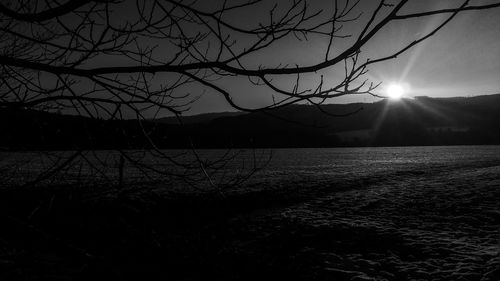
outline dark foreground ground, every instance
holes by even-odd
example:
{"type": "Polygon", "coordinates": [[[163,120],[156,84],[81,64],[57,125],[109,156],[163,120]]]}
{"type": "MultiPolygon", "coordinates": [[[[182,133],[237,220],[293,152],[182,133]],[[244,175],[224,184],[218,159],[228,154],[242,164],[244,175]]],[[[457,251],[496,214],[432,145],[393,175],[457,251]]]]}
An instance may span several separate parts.
{"type": "Polygon", "coordinates": [[[490,166],[450,175],[450,171],[445,175],[434,172],[432,177],[420,174],[396,174],[388,178],[360,179],[355,182],[341,182],[307,190],[301,185],[289,187],[286,192],[278,189],[233,194],[226,197],[147,192],[137,193],[102,192],[103,187],[81,188],[63,186],[47,188],[7,189],[0,191],[0,280],[282,280],[466,280],[495,281],[500,279],[500,166],[490,166]]]}

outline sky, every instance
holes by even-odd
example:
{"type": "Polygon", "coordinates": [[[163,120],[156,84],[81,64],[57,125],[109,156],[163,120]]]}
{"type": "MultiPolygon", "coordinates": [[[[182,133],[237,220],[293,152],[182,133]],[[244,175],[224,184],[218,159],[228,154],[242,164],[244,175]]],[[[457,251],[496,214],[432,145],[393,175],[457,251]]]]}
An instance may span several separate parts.
{"type": "MultiPolygon", "coordinates": [[[[447,26],[432,37],[425,41],[397,60],[373,68],[373,76],[383,81],[399,80],[410,85],[409,96],[426,95],[435,97],[460,96],[500,93],[500,82],[498,78],[500,74],[500,52],[498,47],[500,43],[500,9],[494,9],[489,11],[483,11],[465,12],[459,15],[447,26]]],[[[386,38],[398,38],[401,32],[423,32],[443,19],[439,16],[423,21],[407,22],[390,30],[386,38]]]]}
{"type": "MultiPolygon", "coordinates": [[[[372,92],[377,95],[386,95],[385,89],[392,84],[398,84],[405,88],[405,97],[424,96],[437,97],[470,96],[500,93],[500,7],[488,10],[462,12],[436,34],[394,59],[371,65],[365,75],[359,79],[381,85],[372,92]]],[[[290,35],[263,49],[242,58],[241,63],[248,69],[308,66],[323,62],[329,45],[328,37],[312,34],[299,36],[290,35]]],[[[421,18],[391,21],[363,46],[359,55],[359,63],[390,55],[439,26],[450,14],[441,14],[421,18]]],[[[236,105],[251,109],[266,107],[283,98],[280,94],[264,85],[254,85],[259,80],[254,77],[223,75],[209,82],[231,94],[231,99],[236,105]]],[[[213,112],[236,111],[221,94],[199,83],[195,82],[177,88],[174,95],[181,97],[181,103],[187,103],[185,115],[213,112]]],[[[242,28],[255,28],[270,21],[270,12],[277,3],[272,19],[282,16],[294,1],[288,0],[263,0],[255,5],[229,11],[222,16],[225,21],[242,28]]],[[[378,4],[377,0],[360,0],[359,5],[352,10],[348,17],[355,20],[337,24],[343,25],[337,35],[352,36],[333,40],[329,58],[335,57],[353,44],[378,4]]],[[[155,64],[168,62],[176,54],[178,41],[175,31],[164,38],[153,39],[143,34],[131,44],[131,48],[148,48],[154,45],[158,46],[152,53],[155,64]]],[[[313,89],[322,81],[323,89],[337,85],[345,78],[343,62],[316,72],[301,74],[298,90],[313,89]]],[[[157,18],[165,19],[163,11],[153,6],[151,1],[124,0],[113,2],[111,20],[115,25],[129,23],[138,18],[136,3],[145,3],[157,18]]],[[[136,66],[141,63],[120,53],[102,53],[83,62],[81,68],[117,66],[136,66]]],[[[398,15],[460,6],[463,0],[410,0],[398,15]]],[[[253,35],[246,35],[212,24],[212,28],[220,28],[233,44],[232,49],[237,52],[249,47],[258,39],[253,35]]],[[[220,9],[225,3],[229,5],[247,2],[247,0],[186,0],[182,2],[204,11],[211,12],[220,9]]],[[[331,17],[335,1],[313,0],[302,0],[309,5],[310,13],[319,12],[317,21],[331,17]]],[[[176,80],[180,73],[146,73],[151,78],[148,87],[157,89],[176,80]]],[[[298,78],[294,75],[269,75],[265,77],[284,90],[292,91],[298,78]]],[[[380,98],[366,94],[362,95],[350,95],[329,99],[324,103],[378,102],[380,98]]],[[[211,34],[195,46],[200,50],[206,50],[205,58],[215,58],[218,54],[218,42],[211,34]]],[[[180,20],[177,24],[183,26],[183,31],[189,36],[212,32],[205,27],[180,20]]],[[[83,78],[75,91],[92,91],[95,85],[83,78]]],[[[127,73],[113,80],[129,84],[131,75],[141,75],[137,73],[127,73]]],[[[72,13],[63,19],[76,28],[80,23],[72,13]]],[[[496,2],[500,0],[470,0],[470,5],[478,5],[496,2]]],[[[99,34],[91,29],[82,31],[82,37],[99,34]]],[[[390,9],[386,7],[376,19],[375,23],[385,16],[390,9]]],[[[105,21],[102,16],[94,14],[94,20],[105,21]]],[[[232,57],[228,51],[223,51],[222,58],[232,57]]],[[[322,31],[330,32],[330,25],[326,25],[322,31]]],[[[387,3],[398,3],[400,0],[387,0],[387,3]]],[[[183,9],[174,10],[182,16],[183,9]]],[[[52,78],[47,80],[49,84],[56,80],[52,78]]],[[[136,114],[132,109],[130,114],[133,118],[136,114]]],[[[348,0],[338,0],[340,5],[348,0]]]]}
{"type": "MultiPolygon", "coordinates": [[[[376,83],[383,82],[375,92],[383,95],[386,87],[393,82],[404,86],[407,97],[420,96],[442,97],[483,95],[500,93],[500,8],[488,10],[463,12],[456,17],[446,26],[433,36],[397,58],[370,67],[367,78],[376,83]]],[[[385,28],[362,49],[362,58],[370,58],[386,55],[435,27],[445,19],[447,15],[437,15],[423,18],[397,21],[385,28]]],[[[306,41],[286,40],[254,56],[255,63],[271,66],[286,63],[312,64],[323,58],[327,42],[311,37],[306,41]]],[[[272,96],[268,89],[253,86],[244,78],[219,81],[219,85],[232,93],[236,103],[251,107],[259,107],[270,103],[272,96]]],[[[210,112],[233,111],[220,95],[211,91],[193,88],[193,92],[199,92],[200,98],[191,108],[187,114],[210,112]]],[[[403,13],[459,6],[463,2],[458,0],[423,1],[412,0],[405,9],[403,13]]],[[[356,12],[363,12],[363,16],[356,22],[346,25],[343,32],[353,34],[359,33],[360,23],[364,22],[377,1],[362,0],[356,12]]],[[[327,102],[331,103],[375,102],[381,99],[366,95],[338,97],[327,102]]],[[[268,15],[258,11],[248,11],[248,13],[233,16],[241,23],[251,24],[268,15]]],[[[333,83],[342,77],[340,69],[329,69],[321,73],[327,81],[333,83]]],[[[331,4],[326,1],[311,1],[311,6],[328,13],[331,4]]],[[[340,51],[350,43],[349,38],[337,43],[334,51],[340,51]]],[[[486,4],[492,1],[471,1],[471,5],[486,4]]],[[[317,83],[317,75],[310,75],[310,83],[317,83]]],[[[292,82],[287,78],[283,78],[282,85],[292,82]]],[[[308,75],[304,75],[304,84],[307,85],[308,75]]]]}

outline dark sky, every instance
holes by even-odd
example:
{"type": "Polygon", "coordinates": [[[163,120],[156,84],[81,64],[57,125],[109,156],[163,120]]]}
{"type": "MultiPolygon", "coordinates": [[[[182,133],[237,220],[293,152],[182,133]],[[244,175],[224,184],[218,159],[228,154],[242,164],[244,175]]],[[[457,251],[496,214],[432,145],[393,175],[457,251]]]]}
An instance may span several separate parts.
{"type": "MultiPolygon", "coordinates": [[[[463,12],[435,35],[394,60],[371,66],[367,77],[374,82],[384,82],[377,92],[383,95],[384,85],[396,82],[406,86],[408,97],[424,95],[435,97],[465,96],[500,93],[500,8],[488,10],[463,12]]],[[[448,16],[444,14],[416,19],[395,21],[387,27],[362,49],[363,58],[383,56],[424,34],[441,23],[448,16]]],[[[308,41],[287,40],[255,56],[255,64],[271,66],[281,63],[291,63],[310,64],[322,60],[327,42],[323,39],[310,37],[308,41]]],[[[253,86],[244,78],[219,81],[219,85],[234,93],[235,101],[248,106],[262,106],[271,102],[271,95],[267,89],[253,86]]],[[[210,112],[231,110],[219,95],[206,90],[198,102],[192,106],[190,113],[210,112]]],[[[413,0],[408,4],[404,11],[409,12],[428,10],[459,6],[462,2],[458,0],[413,0]]],[[[344,33],[357,34],[361,25],[377,3],[371,0],[362,0],[360,5],[354,13],[363,12],[361,19],[345,26],[344,33]]],[[[241,24],[251,24],[266,16],[265,9],[261,8],[231,16],[241,24]]],[[[368,95],[361,96],[346,96],[329,101],[334,103],[363,102],[370,102],[379,100],[368,95]]],[[[323,71],[324,77],[333,83],[342,76],[339,68],[323,71]]],[[[321,9],[327,15],[332,4],[328,1],[310,1],[312,8],[321,9]]],[[[349,38],[337,43],[335,50],[339,51],[350,43],[349,38]]],[[[471,1],[470,5],[486,4],[492,1],[471,1]]],[[[311,83],[316,83],[318,78],[311,75],[311,83]]],[[[201,89],[192,88],[191,91],[201,93],[201,89]]],[[[289,83],[286,78],[282,83],[289,83]]]]}

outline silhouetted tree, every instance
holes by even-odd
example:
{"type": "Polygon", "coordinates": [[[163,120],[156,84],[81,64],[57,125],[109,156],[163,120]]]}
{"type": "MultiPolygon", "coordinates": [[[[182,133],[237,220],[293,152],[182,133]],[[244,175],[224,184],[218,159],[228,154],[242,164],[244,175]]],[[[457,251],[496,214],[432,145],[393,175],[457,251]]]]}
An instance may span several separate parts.
{"type": "MultiPolygon", "coordinates": [[[[334,0],[330,7],[315,7],[309,0],[276,1],[250,0],[244,1],[118,0],[19,0],[0,3],[0,106],[68,112],[94,118],[111,119],[134,118],[144,120],[168,113],[179,116],[199,99],[196,92],[208,90],[220,94],[231,107],[244,112],[267,111],[303,101],[318,105],[339,96],[358,94],[373,95],[378,81],[369,81],[365,75],[370,65],[394,59],[411,48],[432,36],[462,11],[498,8],[500,3],[470,5],[469,1],[463,1],[453,8],[404,13],[404,9],[410,1],[376,1],[372,10],[360,12],[361,1],[334,0]],[[446,13],[446,18],[426,34],[416,35],[413,41],[396,46],[391,45],[396,51],[388,56],[364,58],[361,53],[368,43],[387,26],[409,19],[433,16],[446,13]],[[318,60],[303,63],[292,57],[280,62],[266,62],[270,57],[269,52],[275,52],[284,46],[307,40],[324,43],[325,47],[318,60]],[[236,100],[234,86],[242,81],[250,81],[254,88],[272,95],[272,102],[259,107],[251,106],[236,100]],[[333,69],[340,69],[343,75],[326,80],[322,74],[333,69]],[[245,20],[240,18],[246,13],[253,14],[245,20]],[[353,23],[358,29],[343,28],[353,23]]],[[[208,178],[206,167],[211,165],[200,160],[197,164],[187,164],[159,150],[151,143],[154,154],[168,160],[173,166],[196,170],[208,178]]],[[[150,165],[147,169],[163,173],[158,166],[150,165]]],[[[178,177],[187,178],[192,174],[181,172],[178,177]]],[[[126,155],[125,160],[134,163],[138,161],[126,155]]]]}

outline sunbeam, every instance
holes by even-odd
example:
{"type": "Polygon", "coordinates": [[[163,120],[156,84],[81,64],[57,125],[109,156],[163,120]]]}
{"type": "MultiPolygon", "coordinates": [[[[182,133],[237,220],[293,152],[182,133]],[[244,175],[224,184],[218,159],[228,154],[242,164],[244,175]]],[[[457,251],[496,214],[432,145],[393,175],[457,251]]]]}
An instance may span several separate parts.
{"type": "MultiPolygon", "coordinates": [[[[428,41],[425,41],[421,44],[417,45],[414,50],[410,54],[410,56],[400,76],[399,80],[405,80],[415,64],[417,63],[421,53],[425,50],[428,41]]],[[[443,21],[446,19],[446,15],[441,14],[433,17],[429,19],[427,23],[424,27],[419,34],[419,36],[424,36],[430,32],[443,21]]],[[[435,10],[443,7],[442,2],[434,2],[435,4],[431,9],[435,10]]]]}

